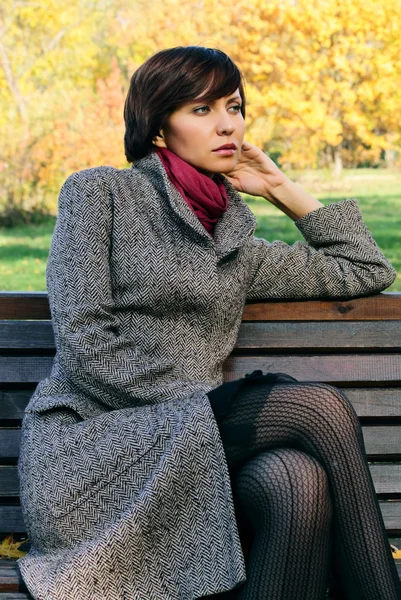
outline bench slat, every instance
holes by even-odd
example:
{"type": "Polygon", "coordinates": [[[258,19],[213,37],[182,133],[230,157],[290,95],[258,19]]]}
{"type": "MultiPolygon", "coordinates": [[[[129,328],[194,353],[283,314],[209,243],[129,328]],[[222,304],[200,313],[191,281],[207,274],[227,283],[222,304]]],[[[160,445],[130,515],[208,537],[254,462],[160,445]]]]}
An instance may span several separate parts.
{"type": "MultiPolygon", "coordinates": [[[[21,576],[17,565],[15,561],[7,560],[0,560],[0,592],[4,592],[17,593],[23,585],[22,577],[21,576]]],[[[1,594],[0,597],[1,600],[1,594]]]]}
{"type": "Polygon", "coordinates": [[[33,600],[32,597],[27,594],[25,594],[22,592],[8,592],[4,594],[0,594],[0,600],[33,600]]]}
{"type": "Polygon", "coordinates": [[[0,292],[0,319],[50,319],[50,312],[47,292],[0,292]]]}
{"type": "Polygon", "coordinates": [[[0,532],[9,534],[11,532],[16,534],[25,533],[26,529],[23,520],[21,507],[19,505],[3,506],[0,505],[0,532]]]}
{"type": "MultiPolygon", "coordinates": [[[[387,456],[401,456],[401,427],[396,425],[387,425],[379,426],[364,425],[362,429],[364,437],[367,454],[376,457],[383,457],[384,460],[387,456]]],[[[17,458],[19,454],[19,448],[21,433],[19,428],[0,428],[0,458],[17,458]]]]}
{"type": "MultiPolygon", "coordinates": [[[[5,533],[25,533],[25,528],[22,517],[22,511],[20,506],[0,506],[0,532],[5,533]]],[[[386,529],[392,533],[392,535],[401,535],[401,501],[380,501],[379,503],[386,529]]]]}
{"type": "Polygon", "coordinates": [[[53,356],[0,356],[0,381],[6,383],[36,383],[45,378],[50,374],[53,360],[53,356]]]}
{"type": "MultiPolygon", "coordinates": [[[[314,321],[333,320],[386,320],[401,319],[401,293],[386,292],[369,297],[347,300],[269,301],[259,302],[247,304],[244,311],[243,320],[293,321],[298,320],[314,321]]],[[[0,292],[0,319],[50,319],[47,292],[0,292]]]]}
{"type": "Polygon", "coordinates": [[[348,300],[348,301],[337,300],[278,301],[266,301],[246,304],[242,318],[245,322],[249,320],[258,321],[322,321],[345,320],[376,320],[383,321],[397,319],[401,319],[401,293],[396,293],[387,292],[369,297],[348,300]]]}
{"type": "Polygon", "coordinates": [[[401,321],[392,321],[380,322],[330,322],[276,322],[242,323],[235,348],[244,349],[272,350],[276,352],[288,349],[316,349],[320,350],[343,349],[347,351],[351,349],[377,350],[381,348],[392,348],[399,349],[401,345],[401,321]]]}
{"type": "Polygon", "coordinates": [[[18,592],[8,592],[4,593],[0,593],[0,600],[33,600],[32,595],[31,597],[28,593],[18,592]]]}
{"type": "MultiPolygon", "coordinates": [[[[349,398],[353,405],[359,417],[375,417],[382,418],[401,417],[401,388],[397,387],[391,388],[354,388],[344,387],[344,392],[349,398]]],[[[14,390],[0,390],[0,408],[2,420],[10,419],[14,420],[22,418],[24,410],[33,392],[33,389],[25,390],[14,390]]]]}
{"type": "Polygon", "coordinates": [[[30,399],[33,393],[32,388],[27,390],[0,390],[0,408],[1,420],[12,419],[10,420],[22,419],[24,410],[30,399]]]}
{"type": "MultiPolygon", "coordinates": [[[[377,464],[375,465],[370,465],[370,467],[377,494],[389,494],[387,495],[401,494],[401,464],[389,464],[387,465],[377,464]]],[[[19,482],[17,468],[16,466],[0,466],[0,497],[17,497],[19,494],[19,482]]]]}
{"type": "Polygon", "coordinates": [[[369,456],[385,457],[387,455],[391,456],[392,455],[401,456],[401,426],[390,426],[364,426],[362,428],[366,451],[369,456]]]}
{"type": "MultiPolygon", "coordinates": [[[[272,349],[276,351],[287,349],[317,349],[321,350],[342,349],[360,349],[399,348],[401,344],[401,321],[394,320],[382,322],[356,321],[344,322],[265,322],[246,322],[241,325],[235,349],[272,349]]],[[[0,349],[55,349],[54,337],[51,321],[8,321],[0,321],[0,349]]]]}
{"type": "Polygon", "coordinates": [[[21,435],[21,430],[18,428],[4,428],[0,430],[0,458],[17,458],[19,454],[21,435]]]}
{"type": "Polygon", "coordinates": [[[51,321],[22,321],[4,320],[0,322],[0,349],[49,349],[54,350],[55,346],[54,335],[51,321]]]}
{"type": "MultiPolygon", "coordinates": [[[[21,592],[6,592],[4,593],[0,593],[0,600],[33,600],[31,596],[27,593],[21,592]]],[[[14,568],[15,572],[14,577],[12,581],[12,590],[17,586],[19,587],[23,585],[20,582],[17,564],[14,568]]],[[[401,561],[395,560],[398,574],[401,579],[401,561]]]]}
{"type": "MultiPolygon", "coordinates": [[[[265,372],[284,372],[302,381],[341,382],[345,383],[364,382],[401,382],[401,354],[389,354],[361,354],[288,356],[284,355],[254,356],[231,356],[226,362],[224,368],[225,379],[228,381],[242,377],[256,369],[261,369],[265,372]]],[[[0,381],[7,383],[35,383],[49,376],[53,360],[53,356],[36,356],[0,356],[0,381]]]]}
{"type": "Polygon", "coordinates": [[[359,417],[377,417],[382,418],[401,417],[401,388],[346,388],[342,388],[354,407],[359,417]]]}
{"type": "Polygon", "coordinates": [[[370,469],[377,494],[401,494],[401,464],[384,465],[380,464],[371,464],[370,469]]]}
{"type": "Polygon", "coordinates": [[[386,530],[396,532],[397,536],[401,534],[401,501],[381,501],[379,503],[386,529],[386,530]]]}
{"type": "Polygon", "coordinates": [[[316,381],[332,383],[377,382],[401,382],[401,354],[358,354],[344,354],[340,355],[313,355],[297,356],[277,355],[261,356],[257,355],[251,356],[230,356],[225,363],[225,379],[229,381],[242,377],[256,369],[260,369],[265,372],[281,372],[286,373],[301,381],[316,381]]]}

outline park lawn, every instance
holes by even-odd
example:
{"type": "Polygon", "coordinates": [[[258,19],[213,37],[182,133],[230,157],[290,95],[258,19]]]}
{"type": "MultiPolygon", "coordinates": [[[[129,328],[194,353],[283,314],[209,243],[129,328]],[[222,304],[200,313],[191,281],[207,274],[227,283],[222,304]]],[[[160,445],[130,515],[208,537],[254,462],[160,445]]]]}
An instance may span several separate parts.
{"type": "MultiPolygon", "coordinates": [[[[381,248],[398,272],[396,281],[388,291],[401,291],[401,172],[390,172],[385,170],[359,169],[346,171],[339,181],[333,181],[321,171],[308,171],[294,177],[300,184],[326,204],[332,202],[354,197],[358,198],[359,203],[364,219],[381,248]]],[[[27,290],[32,291],[46,290],[45,269],[55,218],[49,218],[48,222],[38,225],[21,226],[10,229],[0,228],[0,290],[13,291],[27,290]]],[[[257,236],[272,240],[279,239],[291,244],[303,238],[291,220],[263,199],[246,197],[247,202],[258,220],[257,236]]]]}
{"type": "MultiPolygon", "coordinates": [[[[305,172],[295,180],[325,204],[344,200],[346,198],[357,198],[364,220],[382,250],[397,271],[397,277],[394,283],[387,291],[401,291],[401,172],[389,172],[385,170],[367,169],[356,169],[347,171],[339,181],[335,182],[329,179],[325,180],[321,171],[305,172]]],[[[258,226],[254,235],[270,240],[282,240],[290,244],[303,239],[299,231],[292,221],[264,199],[247,197],[247,202],[257,218],[258,226]]]]}

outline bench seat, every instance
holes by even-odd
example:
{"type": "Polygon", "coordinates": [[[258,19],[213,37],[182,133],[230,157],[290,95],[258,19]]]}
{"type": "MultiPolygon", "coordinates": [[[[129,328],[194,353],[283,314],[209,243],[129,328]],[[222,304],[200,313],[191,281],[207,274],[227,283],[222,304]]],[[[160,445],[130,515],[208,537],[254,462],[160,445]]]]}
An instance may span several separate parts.
{"type": "MultiPolygon", "coordinates": [[[[400,548],[401,544],[401,293],[383,293],[374,296],[346,301],[275,301],[251,303],[246,306],[237,343],[224,368],[225,381],[233,380],[257,369],[273,372],[286,372],[301,381],[318,381],[332,384],[344,390],[351,401],[361,421],[371,471],[390,542],[400,548]]],[[[20,509],[17,467],[21,421],[24,409],[38,382],[49,374],[55,350],[47,293],[1,292],[0,297],[0,539],[12,531],[16,538],[23,537],[25,529],[20,509]]],[[[28,598],[15,561],[0,560],[0,600],[16,600],[28,598]]],[[[396,561],[401,579],[401,559],[396,561]]],[[[369,548],[362,548],[361,552],[369,552],[369,548]]]]}

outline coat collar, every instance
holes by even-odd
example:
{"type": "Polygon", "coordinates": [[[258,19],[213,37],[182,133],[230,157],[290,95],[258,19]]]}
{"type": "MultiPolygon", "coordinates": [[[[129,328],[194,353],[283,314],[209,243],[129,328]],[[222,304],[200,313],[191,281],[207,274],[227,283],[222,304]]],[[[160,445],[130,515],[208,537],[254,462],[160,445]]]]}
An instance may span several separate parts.
{"type": "Polygon", "coordinates": [[[211,238],[197,217],[190,208],[184,199],[169,179],[158,155],[154,151],[133,165],[133,169],[137,169],[149,179],[163,198],[166,198],[174,212],[188,225],[200,235],[205,243],[215,247],[216,254],[220,260],[241,246],[244,242],[254,231],[256,227],[256,219],[240,195],[226,178],[222,178],[228,194],[228,207],[226,211],[218,221],[216,225],[213,238],[211,238]]]}

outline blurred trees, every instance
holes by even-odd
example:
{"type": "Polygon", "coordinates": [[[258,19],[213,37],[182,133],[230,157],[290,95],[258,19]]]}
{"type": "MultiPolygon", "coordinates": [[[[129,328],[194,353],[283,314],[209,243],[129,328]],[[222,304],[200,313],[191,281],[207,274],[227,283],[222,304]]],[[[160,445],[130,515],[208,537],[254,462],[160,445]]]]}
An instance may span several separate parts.
{"type": "Polygon", "coordinates": [[[130,75],[154,51],[176,45],[200,44],[223,49],[240,65],[247,83],[248,109],[248,139],[260,145],[285,167],[331,166],[339,173],[342,166],[377,165],[385,159],[392,164],[398,159],[401,145],[401,126],[397,110],[401,105],[401,13],[397,0],[279,0],[190,0],[184,4],[179,0],[130,0],[72,0],[67,4],[54,0],[1,0],[0,16],[0,211],[23,216],[25,211],[55,209],[58,188],[69,172],[100,164],[124,166],[122,109],[130,75]]]}

